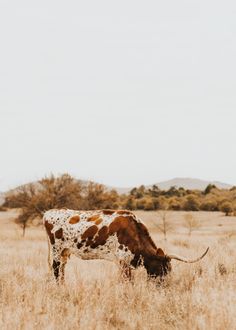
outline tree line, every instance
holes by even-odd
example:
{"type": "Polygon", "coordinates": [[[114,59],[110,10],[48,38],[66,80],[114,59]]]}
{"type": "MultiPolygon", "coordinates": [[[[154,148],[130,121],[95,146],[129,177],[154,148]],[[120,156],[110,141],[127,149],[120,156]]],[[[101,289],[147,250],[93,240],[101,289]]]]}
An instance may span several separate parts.
{"type": "Polygon", "coordinates": [[[214,185],[208,185],[204,191],[172,187],[167,190],[161,190],[158,186],[154,185],[149,188],[142,186],[133,188],[128,194],[119,194],[114,190],[109,190],[103,185],[92,182],[87,183],[77,180],[68,174],[64,174],[57,177],[53,175],[44,178],[36,183],[23,186],[8,193],[5,199],[4,208],[20,208],[20,212],[16,222],[22,225],[24,231],[27,224],[36,219],[40,219],[45,211],[52,208],[64,208],[84,210],[105,209],[115,209],[144,210],[148,211],[155,210],[174,210],[197,211],[201,210],[206,211],[221,211],[228,215],[236,215],[236,187],[229,189],[219,189],[214,185]]]}
{"type": "Polygon", "coordinates": [[[191,190],[172,186],[167,190],[161,190],[158,186],[154,185],[150,188],[147,188],[143,185],[137,188],[133,188],[126,197],[126,207],[130,209],[155,210],[168,210],[199,211],[221,211],[228,215],[236,215],[236,187],[232,187],[231,189],[220,189],[210,183],[203,191],[197,190],[191,190]]]}

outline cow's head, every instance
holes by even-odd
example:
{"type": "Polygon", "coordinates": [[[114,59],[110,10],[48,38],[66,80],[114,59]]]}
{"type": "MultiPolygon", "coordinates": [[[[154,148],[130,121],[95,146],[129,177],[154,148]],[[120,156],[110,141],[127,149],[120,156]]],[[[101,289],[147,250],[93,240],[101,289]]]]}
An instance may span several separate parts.
{"type": "Polygon", "coordinates": [[[162,277],[168,274],[171,270],[171,260],[173,259],[187,263],[194,263],[202,259],[207,253],[209,249],[208,247],[205,252],[199,257],[195,259],[191,260],[189,260],[183,257],[177,255],[171,254],[173,255],[165,255],[165,254],[162,249],[158,248],[157,251],[156,255],[154,255],[147,257],[144,261],[144,265],[149,275],[155,277],[162,277]]]}
{"type": "Polygon", "coordinates": [[[164,254],[163,250],[159,248],[157,251],[156,255],[154,255],[147,257],[144,261],[144,265],[147,271],[148,275],[152,276],[153,277],[162,277],[166,275],[167,275],[167,273],[171,271],[171,260],[168,256],[164,254]]]}

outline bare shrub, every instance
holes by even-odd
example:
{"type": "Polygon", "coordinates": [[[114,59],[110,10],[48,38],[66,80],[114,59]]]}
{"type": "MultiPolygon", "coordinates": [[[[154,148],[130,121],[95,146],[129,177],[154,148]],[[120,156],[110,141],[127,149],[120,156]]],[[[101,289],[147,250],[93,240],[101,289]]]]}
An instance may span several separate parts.
{"type": "Polygon", "coordinates": [[[185,240],[179,239],[175,239],[172,243],[177,246],[182,247],[189,248],[190,246],[189,242],[185,240]]]}
{"type": "Polygon", "coordinates": [[[160,217],[161,221],[161,223],[157,225],[157,228],[163,233],[165,241],[166,239],[167,241],[167,233],[171,231],[173,228],[172,224],[169,222],[168,217],[168,211],[166,210],[162,210],[158,212],[158,216],[160,217]]]}
{"type": "Polygon", "coordinates": [[[184,215],[185,225],[185,226],[188,230],[189,237],[190,236],[191,236],[193,230],[195,230],[199,228],[200,228],[200,222],[195,218],[193,214],[189,213],[188,213],[184,215]]]}
{"type": "Polygon", "coordinates": [[[222,274],[222,276],[227,274],[227,270],[224,264],[222,263],[218,263],[217,267],[218,265],[218,271],[221,276],[222,274]]]}

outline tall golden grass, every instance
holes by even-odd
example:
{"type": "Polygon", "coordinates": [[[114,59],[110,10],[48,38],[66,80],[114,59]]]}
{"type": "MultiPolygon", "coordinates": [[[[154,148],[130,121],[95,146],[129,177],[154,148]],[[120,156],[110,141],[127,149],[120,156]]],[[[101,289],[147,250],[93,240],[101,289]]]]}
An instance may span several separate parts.
{"type": "Polygon", "coordinates": [[[103,261],[82,261],[72,257],[66,269],[66,280],[64,285],[57,285],[48,271],[47,260],[47,245],[45,233],[42,228],[31,228],[27,230],[25,239],[21,237],[21,230],[12,222],[13,212],[0,212],[0,329],[112,329],[236,329],[236,218],[223,217],[221,213],[206,213],[198,212],[197,216],[202,226],[189,237],[184,226],[184,212],[172,212],[169,216],[175,227],[167,236],[167,241],[163,240],[161,233],[157,232],[156,224],[159,220],[156,212],[140,212],[136,213],[146,222],[157,245],[163,247],[166,251],[194,257],[202,253],[206,247],[210,245],[210,253],[198,263],[190,265],[174,261],[172,263],[173,271],[162,284],[152,280],[147,280],[145,269],[141,268],[134,271],[134,278],[132,282],[121,281],[116,265],[103,261]]]}

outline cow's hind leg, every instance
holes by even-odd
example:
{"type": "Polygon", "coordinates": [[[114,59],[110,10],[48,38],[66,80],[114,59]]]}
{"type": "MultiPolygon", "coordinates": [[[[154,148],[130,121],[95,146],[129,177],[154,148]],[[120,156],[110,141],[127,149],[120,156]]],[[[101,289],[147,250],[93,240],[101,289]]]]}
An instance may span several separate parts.
{"type": "Polygon", "coordinates": [[[130,265],[123,261],[120,261],[120,274],[122,279],[127,280],[131,280],[132,278],[131,268],[130,265]]]}
{"type": "Polygon", "coordinates": [[[62,263],[61,250],[53,246],[52,254],[53,258],[53,262],[52,266],[54,275],[57,282],[60,279],[61,275],[61,265],[62,263]]]}
{"type": "Polygon", "coordinates": [[[56,280],[58,281],[60,274],[60,269],[61,261],[53,259],[53,266],[52,264],[54,275],[56,280]]]}
{"type": "Polygon", "coordinates": [[[68,259],[70,255],[70,252],[68,248],[66,248],[61,251],[55,250],[53,252],[53,265],[52,265],[55,278],[57,281],[64,282],[64,277],[65,267],[68,259]]]}
{"type": "Polygon", "coordinates": [[[70,257],[70,250],[67,248],[66,248],[62,251],[61,256],[61,270],[60,268],[61,274],[61,278],[60,278],[63,283],[64,281],[65,271],[65,267],[69,257],[70,257]]]}

